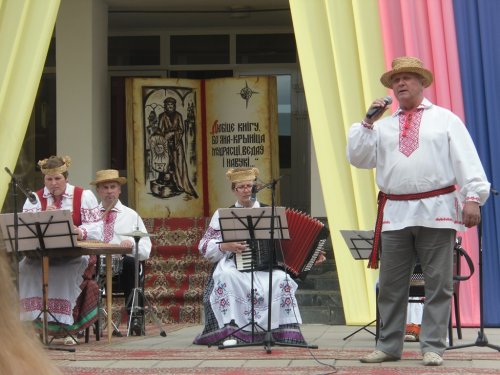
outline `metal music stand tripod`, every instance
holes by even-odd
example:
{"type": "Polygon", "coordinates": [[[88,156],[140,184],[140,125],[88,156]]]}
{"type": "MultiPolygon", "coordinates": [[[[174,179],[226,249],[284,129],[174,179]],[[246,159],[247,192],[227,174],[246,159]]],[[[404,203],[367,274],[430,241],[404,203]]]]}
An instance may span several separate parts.
{"type": "Polygon", "coordinates": [[[146,309],[140,305],[140,297],[150,313],[155,325],[159,328],[161,337],[166,337],[167,335],[153,309],[151,304],[144,294],[143,288],[139,287],[139,257],[138,259],[139,242],[142,237],[150,237],[154,236],[137,230],[133,231],[133,232],[120,234],[120,235],[133,237],[135,242],[134,257],[134,287],[127,300],[125,303],[125,309],[131,303],[127,332],[127,336],[130,336],[134,328],[132,324],[133,319],[136,318],[142,317],[142,321],[140,325],[140,335],[145,335],[145,315],[146,309]]]}
{"type": "MultiPolygon", "coordinates": [[[[250,261],[251,285],[250,299],[251,305],[251,314],[249,322],[221,339],[221,341],[230,336],[250,326],[252,334],[252,339],[250,343],[244,343],[228,346],[229,347],[236,347],[262,345],[261,341],[255,342],[255,334],[257,330],[264,333],[265,329],[255,322],[255,294],[254,281],[255,263],[256,257],[267,264],[270,259],[256,250],[261,240],[269,241],[271,224],[270,223],[272,214],[271,207],[260,207],[258,208],[227,208],[219,209],[219,221],[223,242],[248,242],[251,252],[250,261]],[[262,254],[267,259],[261,259],[262,254]]],[[[288,230],[276,238],[289,238],[288,230]]],[[[282,208],[281,216],[285,221],[284,209],[282,208]]],[[[219,349],[227,348],[223,344],[219,344],[219,349]]],[[[269,246],[267,252],[273,251],[273,247],[269,246]]]]}
{"type": "MultiPolygon", "coordinates": [[[[478,227],[478,239],[479,257],[478,261],[479,271],[479,294],[480,300],[479,304],[480,320],[480,325],[478,333],[478,337],[474,343],[467,344],[447,347],[446,350],[458,349],[463,348],[478,346],[479,347],[488,347],[495,350],[500,351],[500,346],[489,343],[488,339],[484,331],[484,327],[483,294],[483,270],[482,255],[483,251],[482,246],[482,210],[480,206],[481,220],[477,227],[478,227]]],[[[491,189],[492,194],[497,195],[499,194],[495,189],[491,189]]]]}
{"type": "MultiPolygon", "coordinates": [[[[353,230],[341,230],[341,233],[344,239],[347,244],[351,254],[355,260],[364,260],[368,259],[372,250],[374,234],[372,230],[367,231],[353,230]]],[[[366,324],[343,338],[343,340],[346,340],[359,332],[363,330],[373,335],[377,340],[377,334],[369,330],[368,327],[377,322],[376,318],[374,320],[366,324]]]]}
{"type": "MultiPolygon", "coordinates": [[[[273,264],[272,260],[276,253],[276,239],[284,239],[284,236],[279,236],[285,228],[288,230],[287,223],[285,215],[277,215],[279,207],[276,207],[275,201],[276,185],[283,176],[283,175],[278,178],[273,180],[269,183],[259,188],[257,192],[266,188],[271,188],[271,212],[270,241],[272,250],[269,254],[269,294],[268,321],[268,325],[264,341],[264,346],[268,354],[272,353],[270,348],[274,345],[285,346],[302,347],[312,349],[318,349],[317,345],[290,343],[278,342],[273,339],[271,328],[271,310],[272,288],[273,264]]],[[[284,206],[280,208],[284,210],[284,206]]]]}
{"type": "MultiPolygon", "coordinates": [[[[48,292],[49,252],[53,249],[71,249],[77,247],[77,235],[73,231],[73,222],[71,214],[69,210],[57,210],[53,211],[47,211],[19,213],[17,216],[18,224],[14,223],[14,214],[4,214],[0,215],[0,224],[3,234],[8,252],[12,252],[16,245],[19,252],[34,253],[41,258],[42,264],[42,309],[38,317],[42,316],[42,341],[49,349],[75,352],[74,348],[49,347],[52,340],[48,340],[48,319],[49,314],[55,322],[59,323],[58,319],[48,310],[48,292]]],[[[76,340],[67,330],[63,328],[66,334],[76,340]]]]}

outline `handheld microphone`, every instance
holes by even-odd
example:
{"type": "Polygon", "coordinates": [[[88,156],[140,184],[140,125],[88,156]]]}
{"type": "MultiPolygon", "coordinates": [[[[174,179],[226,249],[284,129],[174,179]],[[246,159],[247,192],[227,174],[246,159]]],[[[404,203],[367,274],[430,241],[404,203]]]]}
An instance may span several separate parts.
{"type": "Polygon", "coordinates": [[[381,107],[374,107],[370,108],[367,112],[366,115],[367,118],[371,118],[382,111],[389,105],[392,103],[392,98],[391,96],[387,96],[383,98],[385,105],[381,107]]]}
{"type": "Polygon", "coordinates": [[[251,201],[255,202],[256,200],[257,189],[257,185],[255,183],[252,187],[251,197],[251,201]]]}
{"type": "Polygon", "coordinates": [[[34,205],[37,204],[37,200],[34,193],[29,189],[26,189],[26,190],[19,184],[14,176],[7,166],[4,169],[11,177],[15,182],[16,185],[19,189],[26,197],[30,202],[30,203],[34,205]]]}

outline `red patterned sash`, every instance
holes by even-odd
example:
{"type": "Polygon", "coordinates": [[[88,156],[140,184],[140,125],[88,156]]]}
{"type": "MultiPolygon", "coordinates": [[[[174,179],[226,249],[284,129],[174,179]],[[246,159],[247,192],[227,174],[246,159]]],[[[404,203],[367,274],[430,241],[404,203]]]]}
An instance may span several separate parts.
{"type": "Polygon", "coordinates": [[[381,243],[380,239],[382,228],[384,207],[388,199],[398,201],[422,199],[451,193],[456,190],[455,186],[453,185],[447,187],[426,192],[409,194],[387,194],[380,191],[378,195],[378,210],[372,249],[369,259],[368,268],[377,269],[380,257],[380,247],[381,243]]]}

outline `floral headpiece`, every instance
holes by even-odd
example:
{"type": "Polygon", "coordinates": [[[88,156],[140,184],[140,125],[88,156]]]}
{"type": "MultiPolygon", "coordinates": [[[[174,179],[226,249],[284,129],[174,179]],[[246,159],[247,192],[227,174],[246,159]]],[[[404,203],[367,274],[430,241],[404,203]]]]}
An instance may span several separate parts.
{"type": "Polygon", "coordinates": [[[62,174],[67,171],[69,167],[71,164],[71,158],[68,156],[59,157],[63,162],[64,163],[60,166],[55,168],[46,168],[46,166],[47,162],[51,159],[55,157],[54,156],[50,156],[52,157],[44,159],[38,161],[38,165],[44,175],[57,174],[62,174]]]}

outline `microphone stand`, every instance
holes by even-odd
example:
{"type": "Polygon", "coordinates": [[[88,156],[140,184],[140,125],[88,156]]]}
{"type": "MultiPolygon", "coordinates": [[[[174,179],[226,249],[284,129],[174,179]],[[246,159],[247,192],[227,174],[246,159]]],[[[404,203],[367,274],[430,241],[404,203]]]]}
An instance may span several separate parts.
{"type": "Polygon", "coordinates": [[[276,185],[279,179],[275,179],[269,184],[264,187],[271,187],[271,214],[270,237],[270,247],[271,251],[269,253],[269,273],[268,308],[268,325],[267,330],[265,334],[264,341],[264,347],[267,353],[271,353],[271,346],[275,344],[274,340],[272,336],[271,328],[272,302],[272,291],[273,269],[273,258],[275,255],[274,230],[275,222],[274,218],[275,206],[275,193],[276,185]]]}
{"type": "MultiPolygon", "coordinates": [[[[480,320],[480,325],[478,333],[478,337],[474,343],[467,344],[447,347],[446,350],[458,349],[463,348],[478,346],[479,347],[488,347],[495,350],[500,351],[500,346],[494,345],[489,343],[484,330],[484,323],[483,300],[483,282],[482,251],[482,217],[481,206],[480,208],[481,216],[481,220],[478,226],[478,237],[479,257],[478,261],[479,271],[479,296],[480,300],[479,304],[480,320]]],[[[497,190],[491,189],[492,194],[497,195],[499,194],[497,190]]]]}
{"type": "Polygon", "coordinates": [[[13,205],[14,245],[12,261],[12,266],[14,274],[16,281],[16,287],[19,291],[19,268],[18,270],[19,256],[18,252],[19,246],[19,222],[18,218],[17,195],[17,188],[31,201],[31,199],[36,199],[32,193],[27,191],[18,183],[16,178],[6,166],[5,171],[10,175],[11,179],[12,193],[13,201],[13,205]]]}
{"type": "Polygon", "coordinates": [[[281,342],[276,342],[272,336],[271,323],[272,325],[272,308],[273,274],[273,267],[276,245],[274,240],[275,220],[275,196],[276,186],[278,182],[283,176],[280,177],[263,186],[257,190],[257,192],[265,188],[271,188],[271,209],[270,240],[270,249],[268,258],[269,266],[269,272],[268,311],[268,323],[267,330],[264,337],[264,347],[267,353],[270,354],[272,345],[302,347],[313,349],[318,349],[317,345],[287,343],[281,342]]]}

